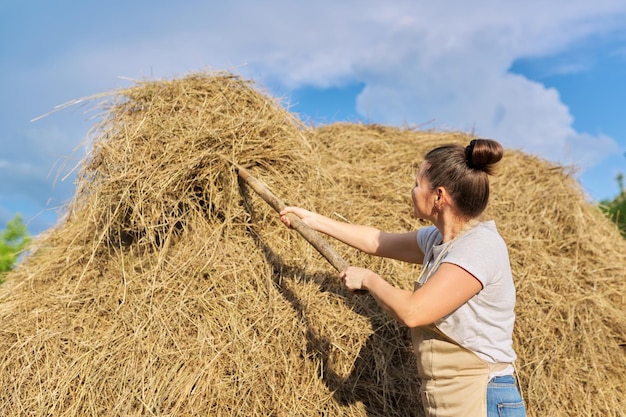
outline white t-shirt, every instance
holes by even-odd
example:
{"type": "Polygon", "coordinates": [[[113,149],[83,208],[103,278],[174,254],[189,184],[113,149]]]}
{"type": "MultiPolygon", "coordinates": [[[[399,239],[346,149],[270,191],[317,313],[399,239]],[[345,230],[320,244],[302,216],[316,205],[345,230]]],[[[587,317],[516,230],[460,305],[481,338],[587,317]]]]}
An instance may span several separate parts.
{"type": "MultiPolygon", "coordinates": [[[[516,293],[512,277],[508,250],[504,241],[498,232],[494,221],[486,221],[480,223],[456,239],[443,255],[441,263],[452,263],[466,270],[481,282],[483,288],[467,302],[448,315],[434,323],[441,331],[464,347],[474,352],[485,361],[493,363],[500,362],[512,362],[517,358],[512,346],[512,335],[515,318],[514,312],[516,293]]],[[[441,244],[442,236],[436,227],[430,226],[419,230],[417,234],[417,243],[425,255],[424,266],[432,265],[442,251],[446,249],[447,244],[441,244]]]]}

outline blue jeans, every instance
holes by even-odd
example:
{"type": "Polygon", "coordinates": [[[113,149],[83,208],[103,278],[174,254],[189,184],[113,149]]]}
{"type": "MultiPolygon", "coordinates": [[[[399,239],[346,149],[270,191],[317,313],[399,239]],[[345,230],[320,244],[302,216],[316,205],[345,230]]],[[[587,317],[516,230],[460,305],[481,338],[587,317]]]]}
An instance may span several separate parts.
{"type": "Polygon", "coordinates": [[[487,417],[526,417],[526,411],[522,399],[513,376],[512,375],[495,377],[490,380],[487,387],[487,417]]]}

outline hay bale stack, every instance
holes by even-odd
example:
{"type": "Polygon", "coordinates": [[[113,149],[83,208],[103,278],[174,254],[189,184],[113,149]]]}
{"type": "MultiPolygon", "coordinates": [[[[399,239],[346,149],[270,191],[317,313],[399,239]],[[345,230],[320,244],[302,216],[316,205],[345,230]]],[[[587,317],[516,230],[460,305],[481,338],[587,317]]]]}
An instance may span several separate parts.
{"type": "MultiPolygon", "coordinates": [[[[446,142],[467,143],[469,136],[462,133],[426,132],[347,123],[309,129],[249,82],[226,73],[201,74],[170,81],[144,82],[115,94],[105,105],[105,118],[93,132],[94,148],[83,167],[66,220],[37,242],[33,252],[0,289],[1,410],[8,415],[302,415],[393,416],[422,415],[408,332],[381,313],[370,297],[353,297],[338,285],[335,271],[299,236],[283,227],[269,207],[238,182],[231,162],[245,164],[282,199],[349,221],[374,224],[389,230],[408,230],[418,226],[410,217],[409,193],[417,164],[428,148],[446,142]]],[[[494,185],[491,213],[509,244],[519,293],[518,318],[515,340],[530,415],[619,415],[624,406],[624,332],[626,245],[615,228],[586,201],[570,177],[561,169],[518,152],[509,152],[494,185]]],[[[369,266],[400,286],[410,287],[420,267],[369,257],[341,245],[336,248],[352,264],[369,266]]]]}
{"type": "Polygon", "coordinates": [[[568,171],[563,168],[520,153],[510,153],[504,161],[505,169],[494,181],[493,216],[497,218],[509,247],[518,293],[516,347],[521,358],[523,382],[531,403],[537,405],[537,414],[617,416],[626,415],[626,376],[624,372],[626,361],[626,241],[620,235],[616,225],[606,219],[597,206],[590,204],[568,171]]]}
{"type": "Polygon", "coordinates": [[[316,207],[319,191],[339,195],[307,140],[307,129],[276,102],[253,88],[248,82],[226,74],[199,74],[172,81],[144,82],[114,95],[105,104],[105,118],[91,134],[95,145],[78,178],[76,195],[62,224],[38,241],[31,255],[7,279],[0,292],[0,381],[5,387],[0,395],[0,410],[8,415],[247,415],[362,415],[373,412],[402,415],[402,409],[392,411],[398,403],[417,404],[406,385],[417,384],[416,378],[392,381],[388,360],[398,363],[396,375],[402,373],[412,359],[406,346],[380,337],[378,346],[369,342],[374,329],[396,326],[385,319],[379,324],[367,314],[374,311],[382,317],[371,299],[353,299],[337,285],[336,274],[305,242],[282,225],[264,202],[239,185],[232,162],[250,166],[250,171],[285,200],[316,207]]]}
{"type": "MultiPolygon", "coordinates": [[[[515,348],[519,356],[518,367],[530,416],[548,415],[565,416],[577,415],[626,416],[626,376],[624,372],[626,360],[626,243],[615,226],[594,205],[589,203],[568,169],[515,150],[507,150],[492,184],[490,205],[485,217],[495,219],[501,233],[508,244],[518,294],[517,319],[514,337],[515,348]]],[[[325,166],[335,172],[341,188],[358,190],[341,209],[341,215],[350,221],[369,223],[391,231],[400,231],[419,226],[410,224],[410,193],[418,163],[429,149],[443,143],[467,144],[473,137],[459,132],[422,132],[379,126],[336,124],[316,129],[313,140],[325,166]]],[[[386,277],[396,285],[410,288],[417,274],[402,270],[403,276],[388,273],[386,277]]],[[[364,256],[362,263],[370,263],[364,256]]]]}

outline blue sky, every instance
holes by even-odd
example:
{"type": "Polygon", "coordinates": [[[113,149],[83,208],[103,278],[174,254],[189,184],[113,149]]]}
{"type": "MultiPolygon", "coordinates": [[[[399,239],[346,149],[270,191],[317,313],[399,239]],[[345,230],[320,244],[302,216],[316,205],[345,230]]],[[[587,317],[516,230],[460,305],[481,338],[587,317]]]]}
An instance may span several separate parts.
{"type": "Polygon", "coordinates": [[[273,95],[286,98],[301,118],[316,124],[344,121],[360,121],[400,126],[461,130],[500,140],[506,147],[519,149],[555,162],[578,167],[577,179],[591,200],[615,197],[618,192],[615,176],[626,169],[626,2],[620,0],[437,1],[318,0],[312,3],[283,0],[180,1],[69,1],[0,0],[0,228],[19,211],[34,235],[55,224],[74,191],[74,168],[88,150],[82,143],[94,121],[89,105],[71,107],[32,121],[68,101],[132,85],[132,80],[169,78],[203,70],[230,70],[269,89],[273,95]]]}

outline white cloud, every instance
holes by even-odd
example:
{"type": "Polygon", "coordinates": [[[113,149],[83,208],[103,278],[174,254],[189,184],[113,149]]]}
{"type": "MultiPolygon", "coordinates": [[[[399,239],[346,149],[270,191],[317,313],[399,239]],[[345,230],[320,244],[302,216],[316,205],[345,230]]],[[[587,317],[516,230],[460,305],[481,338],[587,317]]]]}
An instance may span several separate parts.
{"type": "MultiPolygon", "coordinates": [[[[433,120],[430,126],[466,130],[501,140],[505,144],[561,162],[588,165],[618,148],[612,138],[595,136],[572,130],[573,117],[555,90],[508,72],[515,59],[561,52],[585,37],[603,34],[625,24],[614,16],[626,14],[626,3],[619,1],[555,1],[551,2],[535,1],[507,3],[486,0],[469,3],[459,1],[382,3],[371,1],[347,2],[322,1],[303,4],[275,0],[271,5],[245,1],[231,2],[216,9],[214,5],[196,8],[190,24],[163,31],[150,37],[140,37],[83,54],[74,68],[82,72],[103,71],[132,76],[170,75],[207,67],[232,69],[262,81],[270,80],[291,88],[307,85],[326,87],[349,81],[361,82],[366,86],[358,100],[360,113],[367,120],[390,124],[420,124],[433,120]],[[576,147],[591,141],[597,145],[594,160],[576,147]]],[[[585,63],[578,62],[567,70],[583,70],[585,63]]]]}
{"type": "MultiPolygon", "coordinates": [[[[230,69],[248,77],[293,89],[303,86],[330,87],[352,82],[366,85],[358,100],[358,110],[366,120],[388,124],[420,124],[434,120],[427,126],[467,130],[498,139],[503,143],[562,162],[591,166],[619,147],[611,137],[574,131],[573,116],[554,90],[508,71],[517,59],[562,53],[589,36],[606,36],[617,29],[626,30],[626,3],[622,0],[573,0],[506,2],[491,0],[461,1],[429,1],[321,0],[310,2],[237,0],[228,2],[152,2],[146,10],[134,2],[126,13],[98,8],[90,11],[102,17],[91,32],[87,24],[80,33],[58,38],[38,61],[16,61],[0,70],[0,89],[13,95],[14,108],[8,109],[0,119],[5,128],[19,118],[28,120],[67,100],[129,85],[117,77],[144,78],[168,77],[204,69],[230,69]]],[[[17,160],[31,165],[23,180],[23,190],[29,190],[29,184],[49,183],[50,168],[60,156],[69,154],[85,134],[62,132],[29,134],[23,126],[10,128],[25,140],[23,146],[5,134],[3,146],[28,156],[29,160],[17,160]]],[[[38,27],[20,27],[20,33],[7,33],[16,41],[30,35],[45,42],[46,32],[38,27]]],[[[29,193],[41,193],[41,185],[35,185],[29,193]]]]}
{"type": "MultiPolygon", "coordinates": [[[[394,124],[411,123],[433,127],[470,131],[500,140],[505,144],[563,163],[587,168],[619,150],[617,142],[606,135],[593,136],[573,129],[573,116],[561,100],[557,91],[509,72],[514,61],[525,56],[559,51],[590,33],[605,31],[600,19],[594,20],[594,13],[601,9],[586,9],[582,3],[578,3],[561,15],[551,14],[549,9],[540,14],[532,4],[525,6],[520,3],[508,13],[499,10],[495,13],[483,15],[485,2],[478,5],[472,3],[471,10],[460,7],[462,14],[434,16],[427,22],[405,17],[387,44],[378,45],[373,58],[355,63],[356,72],[366,87],[358,99],[359,112],[369,120],[394,124]],[[591,144],[594,152],[587,152],[591,144]]],[[[624,6],[613,2],[614,11],[624,11],[624,6]]]]}

